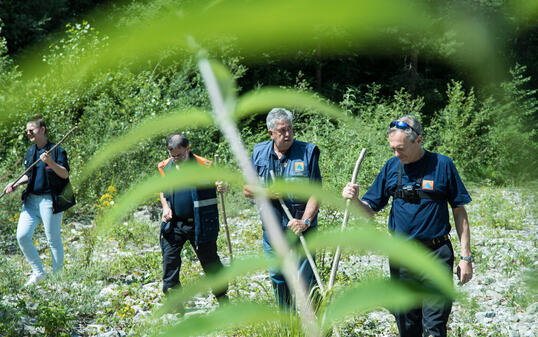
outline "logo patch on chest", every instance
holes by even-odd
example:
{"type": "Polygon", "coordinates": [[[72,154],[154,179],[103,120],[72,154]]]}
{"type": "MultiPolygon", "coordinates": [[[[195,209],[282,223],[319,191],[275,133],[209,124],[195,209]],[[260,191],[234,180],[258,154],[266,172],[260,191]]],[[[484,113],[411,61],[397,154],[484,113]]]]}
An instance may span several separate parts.
{"type": "Polygon", "coordinates": [[[294,163],[294,170],[297,172],[303,172],[304,170],[304,162],[300,161],[294,163]]]}
{"type": "Polygon", "coordinates": [[[423,180],[422,183],[422,189],[425,190],[433,190],[434,188],[434,181],[432,180],[423,180]]]}

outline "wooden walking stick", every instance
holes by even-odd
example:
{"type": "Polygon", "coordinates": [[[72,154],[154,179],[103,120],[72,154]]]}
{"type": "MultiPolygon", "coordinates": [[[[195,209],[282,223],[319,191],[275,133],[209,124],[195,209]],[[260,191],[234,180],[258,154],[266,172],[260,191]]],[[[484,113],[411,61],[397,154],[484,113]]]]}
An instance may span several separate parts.
{"type": "MultiPolygon", "coordinates": [[[[223,217],[223,221],[225,228],[225,232],[228,246],[228,250],[230,255],[230,260],[233,260],[233,256],[232,252],[231,241],[229,232],[229,228],[227,222],[227,218],[225,209],[224,196],[223,192],[221,190],[219,193],[220,197],[220,201],[222,212],[223,217]]],[[[216,153],[214,156],[214,162],[216,166],[218,162],[218,156],[216,153]]]]}
{"type": "MultiPolygon", "coordinates": [[[[333,287],[339,263],[341,252],[340,246],[338,246],[336,250],[329,280],[328,288],[329,290],[333,287]]],[[[366,148],[363,148],[359,156],[354,169],[351,182],[355,185],[360,166],[364,158],[366,152],[366,148]]],[[[349,208],[351,201],[349,198],[346,202],[346,207],[342,224],[341,228],[342,232],[346,227],[349,216],[349,208]]]]}
{"type": "MultiPolygon", "coordinates": [[[[303,234],[299,232],[299,238],[306,255],[315,277],[318,285],[322,293],[325,294],[325,290],[318,271],[313,258],[308,248],[303,234]]],[[[291,213],[286,205],[282,199],[283,198],[278,198],[280,204],[287,216],[290,221],[294,219],[291,213]]],[[[270,169],[270,175],[274,183],[275,179],[274,171],[270,169]]]]}
{"type": "MultiPolygon", "coordinates": [[[[39,158],[25,170],[25,172],[20,175],[13,183],[13,185],[15,184],[24,176],[36,165],[42,160],[39,158]]],[[[50,153],[62,143],[72,132],[78,128],[78,126],[75,126],[57,143],[46,153],[50,153]]],[[[0,199],[1,198],[6,194],[5,191],[0,195],[0,199]]]]}

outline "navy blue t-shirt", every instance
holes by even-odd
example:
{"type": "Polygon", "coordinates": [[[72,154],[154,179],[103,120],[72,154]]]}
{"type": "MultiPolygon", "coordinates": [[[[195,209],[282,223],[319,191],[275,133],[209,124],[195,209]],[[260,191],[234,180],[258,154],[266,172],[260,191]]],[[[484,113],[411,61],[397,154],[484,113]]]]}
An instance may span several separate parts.
{"type": "MultiPolygon", "coordinates": [[[[45,194],[51,192],[47,177],[47,172],[53,170],[49,166],[42,161],[39,161],[34,167],[30,173],[34,176],[30,186],[28,186],[28,192],[35,194],[45,194]]],[[[54,151],[58,154],[56,159],[51,152],[52,159],[60,166],[62,166],[69,171],[70,169],[68,164],[67,155],[64,149],[59,147],[54,151]]],[[[36,148],[36,152],[35,156],[34,161],[39,159],[40,155],[49,150],[55,145],[49,142],[46,146],[40,149],[36,148]]],[[[25,163],[25,167],[27,168],[34,162],[28,160],[25,163]]]]}
{"type": "Polygon", "coordinates": [[[174,204],[172,205],[173,209],[173,214],[178,218],[186,219],[187,218],[193,218],[194,216],[193,202],[192,193],[192,189],[181,189],[183,190],[174,191],[174,196],[173,198],[174,204]]]}
{"type": "MultiPolygon", "coordinates": [[[[421,188],[423,192],[436,194],[438,196],[444,196],[444,199],[421,199],[419,204],[409,203],[400,198],[393,199],[391,211],[389,216],[388,225],[390,231],[403,234],[408,237],[423,240],[430,240],[450,233],[449,215],[447,202],[453,208],[460,207],[470,202],[471,198],[459,176],[457,169],[450,158],[436,153],[425,151],[423,157],[416,162],[402,165],[402,186],[413,184],[419,179],[424,171],[421,188]],[[423,168],[424,160],[426,163],[423,168]]],[[[394,157],[387,161],[370,188],[361,199],[368,203],[375,212],[379,211],[388,203],[389,199],[397,188],[400,160],[394,157]]]]}

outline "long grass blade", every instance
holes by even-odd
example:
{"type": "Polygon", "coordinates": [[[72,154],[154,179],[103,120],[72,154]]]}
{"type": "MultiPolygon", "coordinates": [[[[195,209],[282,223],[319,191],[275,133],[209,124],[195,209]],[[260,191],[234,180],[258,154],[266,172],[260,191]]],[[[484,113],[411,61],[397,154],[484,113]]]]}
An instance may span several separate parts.
{"type": "Polygon", "coordinates": [[[174,112],[147,119],[140,123],[140,125],[135,127],[127,134],[113,139],[101,147],[88,161],[80,175],[81,180],[87,179],[95,170],[109,162],[123,153],[140,141],[147,140],[148,138],[186,129],[186,128],[193,129],[207,126],[212,124],[212,120],[208,112],[201,109],[192,108],[187,110],[178,110],[174,112]]]}
{"type": "Polygon", "coordinates": [[[250,303],[241,303],[220,307],[211,313],[203,315],[197,315],[188,318],[176,325],[169,328],[162,334],[158,334],[158,336],[168,337],[177,336],[203,336],[218,331],[246,326],[252,324],[274,322],[289,323],[292,317],[287,313],[267,306],[262,304],[250,303]]]}

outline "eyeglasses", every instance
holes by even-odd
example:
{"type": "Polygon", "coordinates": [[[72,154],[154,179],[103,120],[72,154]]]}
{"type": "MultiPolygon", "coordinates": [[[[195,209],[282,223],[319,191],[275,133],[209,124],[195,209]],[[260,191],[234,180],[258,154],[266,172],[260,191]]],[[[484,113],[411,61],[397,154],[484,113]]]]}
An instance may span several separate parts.
{"type": "Polygon", "coordinates": [[[184,151],[178,150],[177,148],[173,150],[169,150],[169,153],[170,155],[175,161],[180,160],[187,158],[188,154],[188,150],[186,149],[182,150],[184,151]]]}
{"type": "Polygon", "coordinates": [[[415,129],[405,122],[401,121],[397,120],[399,121],[392,121],[390,124],[390,129],[395,128],[403,130],[406,130],[408,127],[418,135],[420,134],[415,130],[415,129]]]}
{"type": "Polygon", "coordinates": [[[29,129],[28,128],[27,133],[31,133],[29,134],[33,135],[38,132],[39,128],[34,128],[36,129],[29,129]]]}

